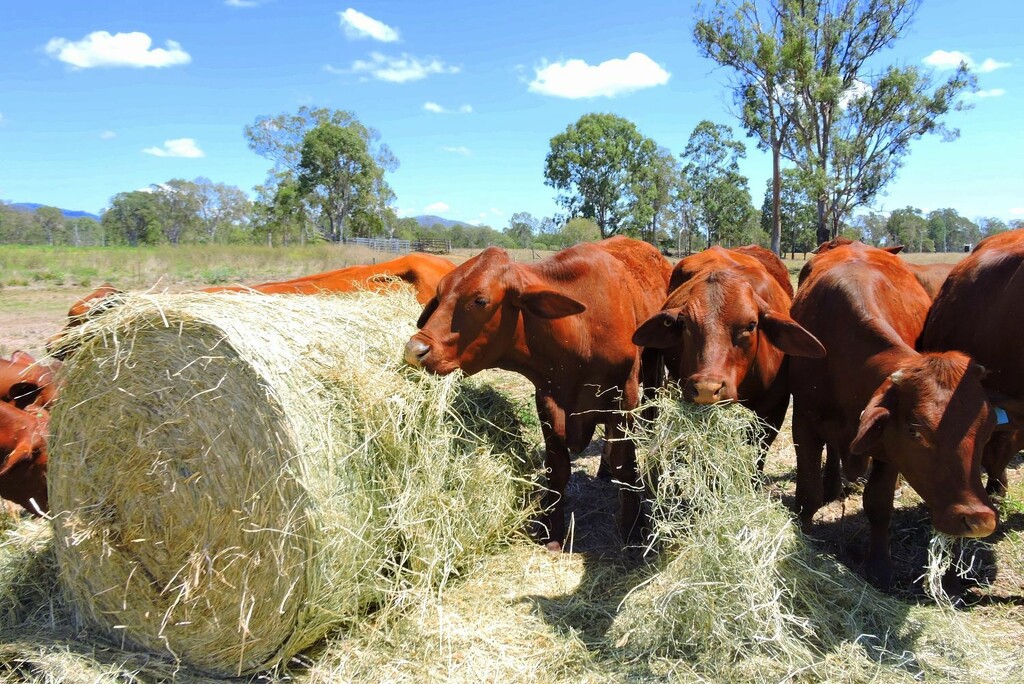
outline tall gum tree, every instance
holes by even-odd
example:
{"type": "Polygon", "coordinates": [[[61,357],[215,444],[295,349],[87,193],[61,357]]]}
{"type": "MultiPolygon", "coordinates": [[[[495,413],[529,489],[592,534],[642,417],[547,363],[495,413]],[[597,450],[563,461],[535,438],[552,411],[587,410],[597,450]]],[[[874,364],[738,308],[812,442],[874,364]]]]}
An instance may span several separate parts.
{"type": "Polygon", "coordinates": [[[643,136],[632,122],[612,114],[589,113],[550,140],[550,151],[545,160],[545,183],[558,191],[557,202],[567,210],[569,218],[581,216],[596,221],[602,237],[609,237],[623,231],[628,226],[642,226],[649,222],[651,209],[648,203],[637,201],[636,189],[645,185],[647,175],[651,174],[657,147],[653,141],[643,136]]]}
{"type": "Polygon", "coordinates": [[[942,135],[944,140],[956,139],[958,130],[947,128],[942,119],[948,112],[966,108],[958,96],[975,86],[975,80],[963,63],[948,80],[936,86],[930,74],[912,66],[878,66],[876,57],[883,49],[891,47],[913,18],[921,0],[716,0],[695,25],[695,38],[708,57],[737,71],[736,96],[744,105],[744,126],[797,166],[813,187],[818,212],[817,239],[822,242],[838,234],[842,222],[856,207],[868,205],[898,172],[913,140],[931,132],[942,135]]]}

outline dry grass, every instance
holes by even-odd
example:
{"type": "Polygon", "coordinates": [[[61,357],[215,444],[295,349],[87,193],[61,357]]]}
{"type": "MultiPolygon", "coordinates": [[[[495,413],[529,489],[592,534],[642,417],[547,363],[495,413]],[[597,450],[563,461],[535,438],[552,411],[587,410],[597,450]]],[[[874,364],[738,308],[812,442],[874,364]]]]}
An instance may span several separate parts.
{"type": "Polygon", "coordinates": [[[322,638],[326,632],[402,603],[404,591],[438,590],[465,565],[525,524],[527,444],[513,404],[486,385],[425,375],[402,364],[401,351],[420,307],[410,293],[388,296],[370,293],[341,297],[270,297],[250,294],[134,295],[74,331],[67,343],[77,349],[65,365],[65,386],[52,418],[50,488],[62,582],[80,617],[130,644],[172,655],[209,672],[242,674],[273,667],[322,638]]]}

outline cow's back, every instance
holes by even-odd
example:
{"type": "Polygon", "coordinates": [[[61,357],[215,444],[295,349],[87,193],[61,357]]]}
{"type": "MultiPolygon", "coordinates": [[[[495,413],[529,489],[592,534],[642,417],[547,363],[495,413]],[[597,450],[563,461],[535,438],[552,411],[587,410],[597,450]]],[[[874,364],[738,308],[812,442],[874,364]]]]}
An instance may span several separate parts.
{"type": "Polygon", "coordinates": [[[931,300],[905,263],[889,252],[858,243],[828,250],[812,258],[807,276],[797,291],[791,311],[792,317],[820,340],[829,353],[823,359],[791,358],[789,378],[794,395],[800,394],[839,393],[841,403],[864,404],[881,379],[873,377],[863,365],[866,359],[886,349],[911,350],[924,325],[931,300]]]}
{"type": "Polygon", "coordinates": [[[648,243],[621,236],[616,236],[595,244],[622,263],[630,277],[640,289],[643,301],[653,301],[653,309],[645,304],[644,309],[654,311],[660,305],[668,291],[668,285],[672,270],[672,266],[659,250],[648,243]]]}
{"type": "Polygon", "coordinates": [[[755,246],[728,249],[718,246],[714,246],[700,252],[686,257],[678,262],[672,270],[669,286],[670,294],[686,284],[720,271],[729,271],[749,283],[757,294],[774,308],[781,311],[788,311],[793,295],[793,290],[782,262],[769,251],[755,246]],[[770,262],[769,255],[779,263],[770,270],[765,262],[770,262]],[[756,254],[751,250],[755,248],[764,254],[756,254]]]}
{"type": "Polygon", "coordinates": [[[922,350],[958,350],[967,353],[984,366],[992,370],[985,383],[1002,392],[1015,396],[1024,396],[1024,228],[985,238],[974,251],[955,266],[945,280],[929,313],[919,345],[922,350]]]}
{"type": "Polygon", "coordinates": [[[752,244],[733,248],[733,252],[750,256],[758,260],[772,278],[776,281],[791,300],[794,296],[794,292],[787,268],[780,258],[774,252],[759,245],[752,244]]]}

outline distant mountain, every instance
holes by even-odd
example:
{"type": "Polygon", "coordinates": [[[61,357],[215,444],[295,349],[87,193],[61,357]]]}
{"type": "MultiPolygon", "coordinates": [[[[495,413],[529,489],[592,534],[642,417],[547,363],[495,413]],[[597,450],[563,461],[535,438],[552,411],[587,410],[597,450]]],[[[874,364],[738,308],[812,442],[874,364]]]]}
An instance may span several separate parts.
{"type": "MultiPolygon", "coordinates": [[[[101,216],[84,211],[76,210],[60,209],[65,218],[79,218],[84,217],[99,221],[101,216]]],[[[19,210],[33,212],[46,205],[35,203],[11,203],[6,206],[19,210]]]]}
{"type": "Polygon", "coordinates": [[[454,226],[461,226],[472,227],[471,224],[460,221],[448,219],[433,215],[421,215],[412,217],[418,222],[420,226],[430,227],[436,224],[439,224],[447,228],[454,226]]]}

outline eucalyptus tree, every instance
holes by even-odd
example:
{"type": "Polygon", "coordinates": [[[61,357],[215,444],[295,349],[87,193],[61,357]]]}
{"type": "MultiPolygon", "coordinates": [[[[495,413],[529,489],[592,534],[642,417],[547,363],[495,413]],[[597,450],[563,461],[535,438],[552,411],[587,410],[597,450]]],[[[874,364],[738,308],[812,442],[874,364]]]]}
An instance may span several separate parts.
{"type": "Polygon", "coordinates": [[[774,140],[781,154],[796,163],[810,180],[816,198],[818,218],[817,239],[822,242],[837,234],[843,221],[856,207],[868,205],[898,172],[913,140],[931,132],[953,140],[959,133],[942,122],[948,112],[966,108],[959,95],[975,86],[975,79],[964,63],[944,82],[936,84],[931,73],[912,66],[879,66],[877,54],[894,43],[907,28],[921,0],[714,0],[713,10],[699,21],[694,34],[706,55],[738,71],[735,91],[744,108],[743,125],[770,146],[774,140]]]}
{"type": "Polygon", "coordinates": [[[632,122],[612,114],[588,113],[567,127],[565,131],[551,138],[550,149],[545,161],[545,183],[557,190],[556,202],[566,209],[568,217],[585,217],[593,220],[598,226],[602,237],[609,237],[620,232],[629,232],[629,227],[645,224],[649,219],[650,205],[637,196],[637,190],[648,182],[657,148],[653,141],[643,136],[632,122]]]}
{"type": "Polygon", "coordinates": [[[768,181],[761,213],[761,228],[770,235],[777,220],[781,220],[781,224],[785,229],[782,244],[788,243],[790,253],[794,255],[798,251],[808,252],[816,247],[816,203],[808,194],[807,185],[803,182],[797,169],[788,168],[781,170],[781,183],[776,184],[772,178],[768,181]]]}
{"type": "Polygon", "coordinates": [[[756,138],[759,149],[770,150],[772,158],[770,221],[764,228],[770,236],[770,248],[779,255],[781,248],[782,216],[782,148],[790,127],[791,103],[786,102],[788,78],[783,51],[784,42],[781,15],[771,7],[763,7],[754,2],[732,3],[721,1],[715,3],[694,25],[694,39],[701,54],[733,70],[732,89],[735,102],[740,111],[739,118],[747,133],[756,138]]]}
{"type": "Polygon", "coordinates": [[[756,219],[748,187],[748,179],[739,172],[739,160],[747,156],[743,142],[734,140],[730,127],[703,120],[695,127],[681,156],[686,162],[682,172],[688,191],[688,198],[693,207],[692,218],[704,232],[709,246],[721,242],[736,244],[746,241],[751,235],[751,227],[756,219]]]}
{"type": "Polygon", "coordinates": [[[963,244],[976,244],[981,238],[981,232],[977,225],[951,208],[935,209],[927,214],[928,230],[929,236],[936,246],[936,251],[949,252],[960,252],[963,244]]]}
{"type": "Polygon", "coordinates": [[[101,223],[104,229],[107,245],[125,244],[135,246],[142,244],[157,244],[161,242],[160,219],[161,210],[159,200],[154,193],[146,189],[119,193],[112,198],[109,207],[101,216],[101,223]]]}
{"type": "Polygon", "coordinates": [[[383,209],[394,196],[384,178],[384,169],[377,162],[372,154],[367,140],[360,127],[352,125],[340,125],[328,122],[320,124],[305,135],[301,148],[298,169],[298,189],[320,207],[328,223],[328,238],[334,241],[344,241],[349,235],[345,229],[350,219],[358,219],[363,225],[365,232],[369,232],[366,226],[384,225],[383,209]]]}

